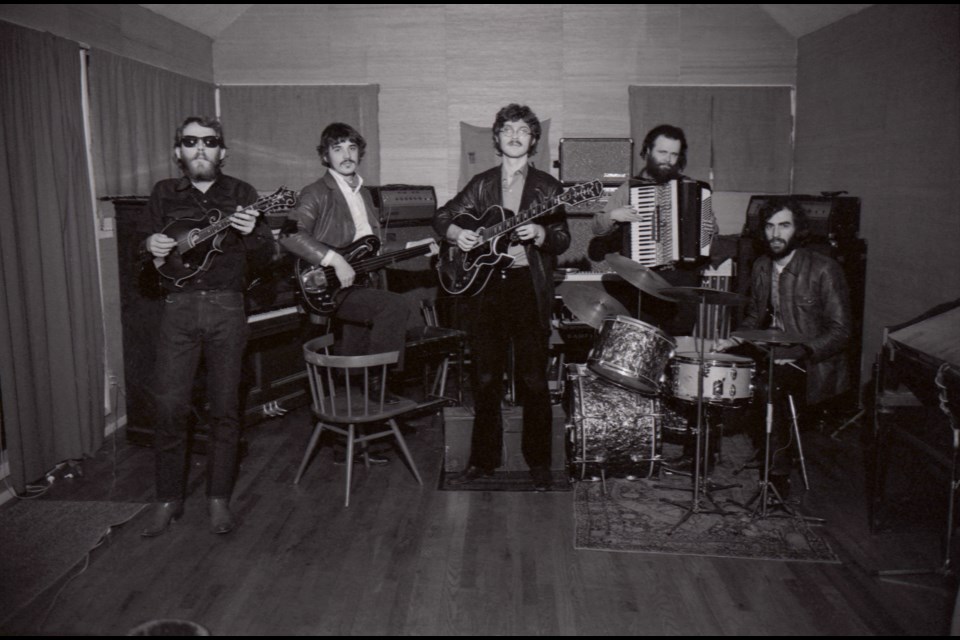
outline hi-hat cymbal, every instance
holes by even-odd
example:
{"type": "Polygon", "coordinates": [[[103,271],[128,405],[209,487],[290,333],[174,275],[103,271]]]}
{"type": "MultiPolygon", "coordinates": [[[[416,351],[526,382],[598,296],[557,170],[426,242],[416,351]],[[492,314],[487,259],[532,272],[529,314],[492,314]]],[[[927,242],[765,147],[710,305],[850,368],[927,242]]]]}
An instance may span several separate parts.
{"type": "Polygon", "coordinates": [[[802,335],[794,333],[790,333],[774,329],[768,329],[766,330],[743,330],[732,332],[731,337],[740,339],[747,342],[784,345],[801,344],[807,340],[802,335]]]}
{"type": "Polygon", "coordinates": [[[605,259],[618,275],[644,292],[666,300],[671,299],[662,295],[661,290],[672,286],[669,282],[652,270],[633,260],[619,254],[612,253],[607,255],[605,259]]]}
{"type": "Polygon", "coordinates": [[[618,315],[629,316],[630,314],[622,304],[604,292],[588,285],[577,283],[566,283],[560,290],[562,300],[575,316],[581,321],[597,329],[601,328],[605,317],[618,315]]]}
{"type": "Polygon", "coordinates": [[[662,296],[675,301],[700,303],[701,299],[704,303],[725,306],[736,306],[748,303],[748,297],[736,293],[703,287],[669,287],[660,291],[662,296]]]}

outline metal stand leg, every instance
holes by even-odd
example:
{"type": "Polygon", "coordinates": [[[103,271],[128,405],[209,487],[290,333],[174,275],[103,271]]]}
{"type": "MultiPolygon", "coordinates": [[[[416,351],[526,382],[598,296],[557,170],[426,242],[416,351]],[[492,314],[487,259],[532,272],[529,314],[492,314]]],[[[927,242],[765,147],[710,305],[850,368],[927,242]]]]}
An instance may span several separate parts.
{"type": "Polygon", "coordinates": [[[798,452],[805,489],[809,491],[810,487],[800,433],[794,399],[791,393],[788,397],[791,414],[794,433],[796,440],[798,452]]]}
{"type": "MultiPolygon", "coordinates": [[[[704,513],[723,515],[730,514],[716,504],[706,489],[705,471],[707,467],[705,455],[709,452],[709,428],[705,419],[703,401],[704,349],[704,341],[700,339],[699,346],[698,387],[697,394],[697,421],[696,444],[693,479],[693,496],[689,505],[666,499],[661,499],[662,502],[683,508],[685,512],[679,521],[667,534],[670,535],[686,522],[693,514],[704,513]],[[702,504],[703,499],[711,502],[712,508],[705,508],[702,504]],[[705,436],[708,444],[701,446],[701,441],[705,436]],[[704,473],[700,474],[702,462],[704,473]]],[[[699,314],[701,326],[705,323],[706,307],[705,297],[701,295],[699,303],[699,314]]]]}

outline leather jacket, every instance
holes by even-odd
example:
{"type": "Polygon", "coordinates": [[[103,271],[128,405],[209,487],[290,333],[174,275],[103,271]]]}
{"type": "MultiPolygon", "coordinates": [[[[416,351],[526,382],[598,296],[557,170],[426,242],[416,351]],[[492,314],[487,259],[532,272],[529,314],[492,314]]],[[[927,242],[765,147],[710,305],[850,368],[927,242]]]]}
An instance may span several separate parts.
{"type": "MultiPolygon", "coordinates": [[[[282,235],[280,242],[285,249],[315,265],[319,264],[330,249],[338,249],[353,242],[356,229],[347,203],[336,181],[328,171],[319,179],[301,190],[298,206],[288,214],[288,222],[296,222],[296,233],[291,228],[282,235]]],[[[366,209],[368,221],[374,234],[380,237],[379,221],[369,191],[362,187],[360,192],[366,209]]]]}
{"type": "MultiPolygon", "coordinates": [[[[851,317],[847,284],[837,261],[811,250],[799,248],[782,272],[779,286],[780,308],[785,332],[798,333],[805,336],[804,349],[808,354],[804,361],[807,372],[807,402],[813,405],[846,391],[850,383],[847,358],[847,350],[851,336],[851,317]]],[[[763,329],[768,324],[773,263],[769,256],[763,255],[753,265],[751,299],[745,319],[741,325],[742,329],[763,329]]]]}
{"type": "MultiPolygon", "coordinates": [[[[542,217],[530,221],[544,227],[546,234],[542,246],[538,247],[532,243],[526,245],[525,250],[535,289],[541,327],[548,332],[550,328],[550,320],[554,299],[554,286],[553,273],[559,256],[569,247],[571,238],[565,215],[561,207],[542,217]]],[[[481,216],[489,207],[502,204],[502,168],[498,166],[475,176],[462,191],[436,212],[433,223],[434,228],[441,238],[446,238],[447,229],[458,215],[469,214],[475,217],[481,216]]],[[[529,166],[519,208],[524,212],[532,203],[549,199],[562,192],[562,184],[549,174],[529,166]]]]}

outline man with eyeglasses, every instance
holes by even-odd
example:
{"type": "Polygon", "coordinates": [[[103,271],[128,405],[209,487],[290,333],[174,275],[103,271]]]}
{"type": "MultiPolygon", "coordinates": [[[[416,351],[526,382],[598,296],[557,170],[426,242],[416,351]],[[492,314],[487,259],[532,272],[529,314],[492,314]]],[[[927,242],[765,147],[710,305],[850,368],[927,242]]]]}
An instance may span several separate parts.
{"type": "Polygon", "coordinates": [[[144,538],[161,535],[183,512],[188,472],[188,429],[194,381],[202,355],[205,364],[207,401],[209,405],[209,442],[207,447],[206,490],[212,532],[220,534],[230,533],[238,524],[228,506],[237,474],[240,433],[240,404],[241,362],[249,331],[244,308],[247,268],[253,261],[270,259],[276,246],[268,225],[251,206],[259,194],[250,184],[220,173],[226,152],[222,128],[216,118],[188,117],[175,133],[174,154],[184,176],[159,182],[154,186],[145,214],[152,233],[143,243],[145,256],[159,271],[166,296],[156,348],[154,390],[157,501],[141,534],[144,538]],[[191,249],[191,242],[178,231],[195,224],[197,232],[225,217],[229,224],[207,244],[191,249]]]}
{"type": "MultiPolygon", "coordinates": [[[[470,346],[475,372],[474,397],[476,413],[471,439],[471,454],[467,468],[448,483],[462,486],[492,475],[501,463],[503,379],[507,366],[509,346],[513,343],[515,372],[523,405],[522,451],[535,488],[542,492],[550,488],[551,437],[552,417],[547,378],[550,317],[554,296],[553,272],[557,259],[570,245],[570,234],[562,207],[519,227],[513,233],[508,253],[513,262],[492,276],[481,292],[469,300],[470,346]]],[[[560,182],[549,174],[532,167],[529,161],[534,154],[541,135],[540,121],[529,107],[512,103],[498,111],[492,129],[494,147],[503,160],[500,166],[476,175],[465,188],[436,213],[433,226],[440,235],[466,253],[483,242],[473,223],[496,205],[515,213],[526,211],[533,203],[549,200],[563,191],[560,182]]]]}

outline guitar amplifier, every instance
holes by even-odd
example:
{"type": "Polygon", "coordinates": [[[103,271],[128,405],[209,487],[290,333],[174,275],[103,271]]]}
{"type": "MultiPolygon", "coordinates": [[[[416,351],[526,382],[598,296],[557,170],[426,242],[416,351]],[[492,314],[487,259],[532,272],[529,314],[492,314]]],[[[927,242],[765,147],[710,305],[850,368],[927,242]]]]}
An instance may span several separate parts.
{"type": "Polygon", "coordinates": [[[744,237],[753,237],[759,224],[759,211],[770,199],[788,197],[800,203],[806,213],[812,237],[842,241],[856,239],[859,233],[860,199],[856,197],[796,195],[785,196],[754,195],[749,201],[745,223],[742,233],[744,237]]]}
{"type": "Polygon", "coordinates": [[[631,177],[633,168],[633,140],[629,138],[561,138],[559,145],[559,178],[565,185],[599,179],[604,185],[617,186],[631,177]]]}
{"type": "Polygon", "coordinates": [[[434,186],[397,185],[370,186],[371,195],[375,206],[379,209],[380,223],[385,227],[429,225],[437,208],[437,201],[434,186]]]}

